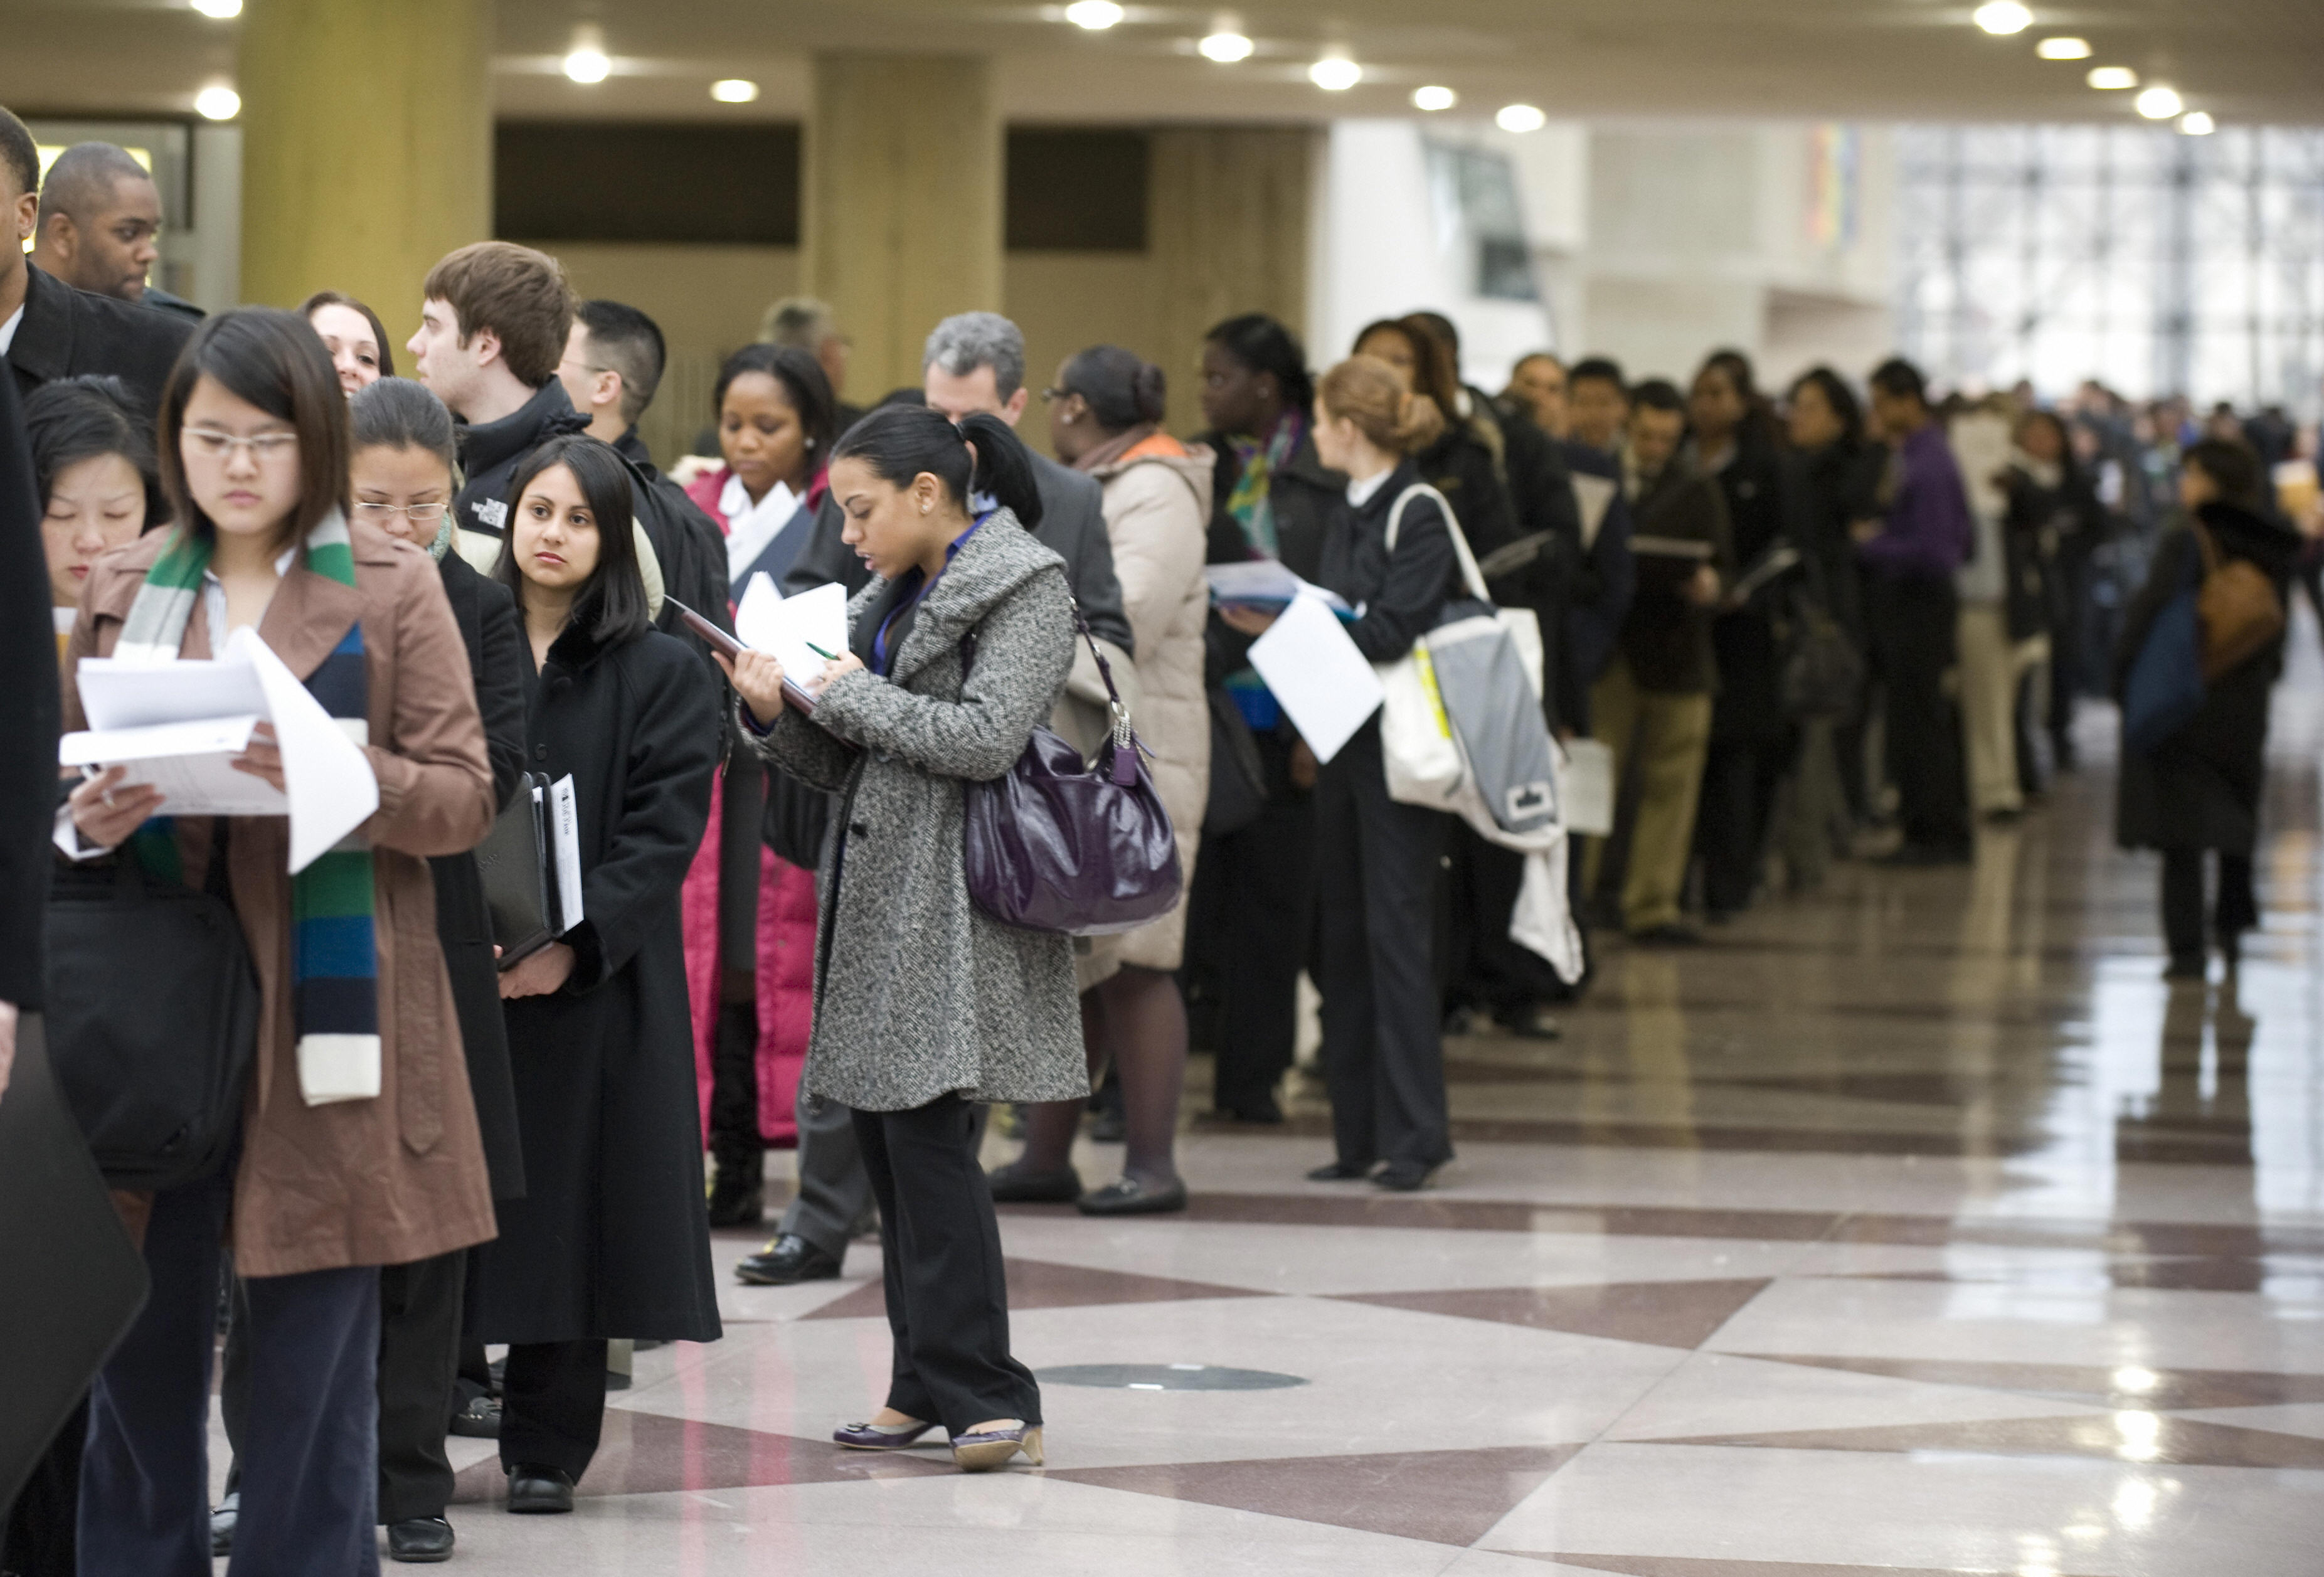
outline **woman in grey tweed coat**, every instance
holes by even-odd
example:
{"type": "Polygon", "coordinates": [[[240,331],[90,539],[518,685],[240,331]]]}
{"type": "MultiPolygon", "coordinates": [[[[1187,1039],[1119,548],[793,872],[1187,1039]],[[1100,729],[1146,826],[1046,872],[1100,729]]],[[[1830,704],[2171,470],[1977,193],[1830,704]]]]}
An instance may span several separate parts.
{"type": "Polygon", "coordinates": [[[868,1422],[841,1426],[834,1439],[857,1449],[900,1449],[941,1426],[964,1469],[998,1468],[1019,1452],[1041,1462],[1038,1387],[1009,1351],[1005,1281],[991,1196],[976,1157],[973,1101],[1047,1102],[1087,1094],[1070,939],[1003,926],[972,907],[964,875],[964,786],[1006,774],[1054,706],[1073,665],[1072,604],[1062,560],[1029,533],[1040,509],[1029,457],[1005,423],[980,415],[956,425],[924,407],[875,410],[839,442],[830,467],[831,489],[845,515],[844,538],[876,576],[850,602],[850,649],[817,676],[792,676],[817,696],[811,714],[786,701],[780,668],[766,653],[748,652],[728,667],[766,757],[835,798],[822,874],[815,1020],[804,1084],[850,1108],[879,1206],[893,1362],[886,1407],[868,1422]]]}

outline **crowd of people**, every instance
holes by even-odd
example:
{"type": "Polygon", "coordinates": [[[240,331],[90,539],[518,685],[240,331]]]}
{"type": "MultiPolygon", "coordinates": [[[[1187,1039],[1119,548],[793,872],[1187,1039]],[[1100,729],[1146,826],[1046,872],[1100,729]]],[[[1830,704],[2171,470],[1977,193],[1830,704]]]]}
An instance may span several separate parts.
{"type": "MultiPolygon", "coordinates": [[[[83,659],[202,659],[254,634],[361,742],[381,806],[352,839],[292,874],[282,817],[183,815],[118,766],[60,776],[39,813],[59,871],[128,869],[230,906],[263,1002],[232,1148],[198,1177],[115,1197],[153,1290],[11,1515],[0,1572],[190,1575],[229,1549],[239,1570],[374,1571],[378,1561],[450,1556],[448,1433],[497,1437],[510,1512],[565,1512],[598,1446],[613,1344],[718,1339],[711,1232],[763,1222],[769,1148],[795,1148],[797,1189],[740,1279],[771,1286],[838,1277],[851,1242],[877,1228],[894,1365],[881,1406],[834,1432],[842,1449],[908,1450],[935,1434],[969,1471],[1044,1459],[1040,1389],[1011,1350],[994,1202],[1053,1202],[1103,1217],[1184,1210],[1176,1157],[1190,1049],[1209,1053],[1214,1121],[1282,1124],[1305,975],[1315,986],[1334,1154],[1309,1179],[1418,1191],[1453,1157],[1443,1042],[1468,1030],[1548,1038],[1589,976],[1511,936],[1526,857],[1389,789],[1379,716],[1319,757],[1252,663],[1280,607],[1213,599],[1208,567],[1272,559],[1345,604],[1347,640],[1375,665],[1410,653],[1468,593],[1464,565],[1540,632],[1543,724],[1577,757],[1599,746],[1615,815],[1568,864],[1572,908],[1619,945],[1678,948],[1843,858],[1951,864],[2076,764],[2076,704],[2126,690],[2180,595],[2247,566],[2254,634],[2159,746],[2125,754],[2120,836],[2159,850],[2172,973],[2197,975],[2256,920],[2252,873],[2267,712],[2292,580],[2317,588],[2315,541],[2277,507],[2289,424],[2079,395],[1936,399],[1911,364],[1807,371],[1774,396],[1742,353],[1713,352],[1684,386],[1595,357],[1526,356],[1498,395],[1463,382],[1456,327],[1432,311],[1373,322],[1319,373],[1290,327],[1259,313],[1219,322],[1202,346],[1197,434],[1166,431],[1168,372],[1117,346],[1080,350],[1036,390],[1017,326],[978,311],[932,326],[918,384],[848,405],[845,335],[821,302],[785,300],[719,371],[704,450],[660,471],[638,436],[667,360],[659,329],[633,305],[575,299],[555,258],[503,242],[461,247],[416,283],[420,328],[398,346],[374,308],[340,292],[205,317],[144,283],[159,212],[142,169],[106,143],[69,150],[42,183],[30,134],[0,110],[0,193],[33,251],[0,246],[0,433],[42,523],[65,725],[80,724],[83,659]],[[1041,727],[1091,756],[1128,718],[1172,825],[1185,890],[1160,919],[1093,937],[1000,924],[964,873],[966,787],[1007,774],[1041,727]],[[503,958],[475,849],[536,782],[572,791],[582,916],[545,945],[503,958]],[[847,643],[807,674],[722,638],[759,576],[785,595],[843,586],[847,643]],[[207,1446],[213,1341],[223,1319],[230,1493],[210,1506],[207,1446]],[[1123,1142],[1120,1174],[1091,1187],[1074,1161],[1083,1130],[1123,1142]],[[318,1098],[316,1080],[354,1057],[374,1070],[368,1096],[318,1098]],[[987,1175],[979,1160],[996,1107],[1022,1150],[987,1175]],[[1054,460],[1017,434],[1038,395],[1054,460]]],[[[234,764],[281,790],[282,755],[262,730],[234,764]]]]}

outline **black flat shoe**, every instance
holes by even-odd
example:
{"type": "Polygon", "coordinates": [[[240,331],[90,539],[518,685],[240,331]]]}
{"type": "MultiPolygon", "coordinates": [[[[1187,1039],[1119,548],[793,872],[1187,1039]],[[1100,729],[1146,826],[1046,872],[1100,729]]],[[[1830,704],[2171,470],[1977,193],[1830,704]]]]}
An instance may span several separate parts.
{"type": "Polygon", "coordinates": [[[1370,1168],[1351,1167],[1337,1161],[1311,1170],[1305,1175],[1307,1181],[1323,1183],[1360,1180],[1369,1176],[1370,1168]]]}
{"type": "Polygon", "coordinates": [[[468,1397],[449,1419],[449,1434],[466,1438],[498,1439],[501,1429],[503,1405],[500,1399],[488,1394],[480,1394],[468,1397]]]}
{"type": "Polygon", "coordinates": [[[560,1469],[539,1464],[520,1464],[509,1470],[509,1498],[506,1510],[515,1514],[568,1514],[574,1509],[574,1480],[560,1469]]]}
{"type": "Polygon", "coordinates": [[[1701,934],[1692,928],[1677,923],[1667,923],[1628,933],[1628,940],[1633,946],[1655,948],[1665,947],[1683,947],[1698,945],[1703,941],[1701,934]]]}
{"type": "Polygon", "coordinates": [[[1270,1095],[1259,1102],[1241,1106],[1221,1105],[1214,1114],[1221,1119],[1242,1124],[1267,1126],[1281,1125],[1286,1119],[1277,1101],[1270,1095]]]}
{"type": "Polygon", "coordinates": [[[1036,1203],[1073,1204],[1079,1200],[1084,1191],[1078,1176],[1069,1165],[1051,1171],[1038,1171],[1028,1168],[1019,1161],[1004,1166],[987,1175],[992,1198],[997,1203],[1036,1203]]]}
{"type": "Polygon", "coordinates": [[[1083,1214],[1093,1216],[1121,1216],[1180,1212],[1187,1207],[1187,1191],[1182,1179],[1173,1178],[1169,1184],[1157,1188],[1127,1176],[1081,1195],[1075,1204],[1083,1214]]]}
{"type": "Polygon", "coordinates": [[[739,1281],[749,1286],[786,1286],[809,1281],[839,1277],[842,1270],[842,1257],[826,1251],[797,1234],[779,1234],[758,1253],[739,1260],[734,1271],[739,1281]]]}
{"type": "Polygon", "coordinates": [[[388,1525],[388,1554],[391,1561],[412,1563],[433,1563],[449,1560],[455,1545],[455,1534],[451,1525],[443,1516],[405,1519],[388,1525]]]}
{"type": "Polygon", "coordinates": [[[1416,1162],[1395,1161],[1385,1165],[1372,1179],[1376,1186],[1385,1190],[1397,1192],[1417,1192],[1425,1185],[1436,1168],[1416,1162]]]}

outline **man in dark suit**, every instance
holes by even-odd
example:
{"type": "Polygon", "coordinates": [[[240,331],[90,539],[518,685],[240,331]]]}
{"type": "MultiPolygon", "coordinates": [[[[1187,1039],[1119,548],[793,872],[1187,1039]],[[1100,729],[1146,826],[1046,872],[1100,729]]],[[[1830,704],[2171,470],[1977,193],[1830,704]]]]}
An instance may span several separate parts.
{"type": "Polygon", "coordinates": [[[14,244],[0,244],[0,346],[23,395],[57,378],[89,374],[118,375],[148,411],[158,410],[162,384],[194,326],[178,318],[119,300],[75,289],[33,265],[20,248],[33,233],[38,211],[39,168],[36,145],[23,121],[0,106],[0,204],[13,222],[14,244]]]}
{"type": "Polygon", "coordinates": [[[107,142],[87,142],[68,149],[53,161],[41,188],[32,263],[43,272],[80,290],[142,305],[196,323],[205,316],[198,308],[148,282],[147,273],[158,258],[162,211],[158,187],[150,174],[126,150],[107,142]]]}

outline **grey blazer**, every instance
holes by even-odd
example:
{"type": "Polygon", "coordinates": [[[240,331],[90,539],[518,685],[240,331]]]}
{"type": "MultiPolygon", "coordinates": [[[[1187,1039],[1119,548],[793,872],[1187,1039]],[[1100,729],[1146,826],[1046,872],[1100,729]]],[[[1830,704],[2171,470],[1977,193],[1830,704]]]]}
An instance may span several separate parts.
{"type": "MultiPolygon", "coordinates": [[[[964,875],[964,786],[1006,774],[1055,706],[1072,665],[1074,639],[1063,563],[1004,510],[970,536],[919,605],[888,677],[852,672],[826,688],[811,720],[787,710],[760,744],[762,754],[807,783],[838,796],[822,860],[815,1017],[804,1083],[814,1093],[865,1111],[907,1111],[954,1091],[980,1100],[1032,1102],[1082,1098],[1088,1093],[1070,938],[1000,925],[971,906],[964,875]],[[961,640],[975,632],[973,669],[964,680],[961,640]]],[[[850,600],[851,630],[869,615],[888,583],[875,579],[850,600]]]]}

